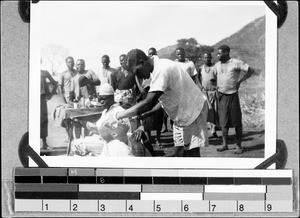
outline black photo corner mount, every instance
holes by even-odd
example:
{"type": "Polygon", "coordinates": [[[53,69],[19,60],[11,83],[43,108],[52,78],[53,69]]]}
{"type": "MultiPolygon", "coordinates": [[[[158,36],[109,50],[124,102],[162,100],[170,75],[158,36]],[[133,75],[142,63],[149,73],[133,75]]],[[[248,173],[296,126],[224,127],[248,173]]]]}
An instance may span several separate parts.
{"type": "MultiPolygon", "coordinates": [[[[29,157],[31,157],[38,166],[42,168],[49,167],[38,154],[30,147],[28,138],[30,137],[27,131],[20,140],[19,147],[19,157],[22,164],[25,168],[29,167],[29,157]]],[[[287,161],[287,150],[284,141],[277,139],[276,142],[276,153],[266,160],[262,162],[262,163],[255,167],[255,169],[264,169],[268,168],[272,164],[276,163],[276,169],[284,169],[287,161]]],[[[280,28],[286,20],[288,9],[286,0],[281,1],[264,1],[267,6],[274,12],[277,17],[277,28],[280,28]]],[[[30,21],[30,2],[38,4],[39,0],[19,0],[18,8],[21,19],[28,24],[30,21]]]]}
{"type": "Polygon", "coordinates": [[[274,12],[277,17],[277,28],[280,28],[282,26],[286,19],[288,13],[288,9],[286,0],[282,1],[264,1],[267,6],[274,12]]]}
{"type": "Polygon", "coordinates": [[[19,144],[18,152],[20,161],[24,168],[28,168],[29,166],[29,157],[36,163],[39,168],[47,168],[48,166],[40,156],[33,150],[29,144],[29,134],[27,131],[22,137],[19,144]]]}
{"type": "MultiPolygon", "coordinates": [[[[48,166],[40,156],[30,147],[29,142],[29,134],[27,131],[22,137],[19,144],[19,148],[18,151],[20,160],[24,168],[28,168],[29,166],[29,157],[32,158],[35,163],[41,168],[47,168],[48,166]]],[[[288,154],[286,146],[283,140],[277,139],[276,142],[276,153],[260,164],[253,169],[266,169],[270,166],[275,163],[276,165],[276,169],[284,169],[287,161],[288,154]]]]}
{"type": "Polygon", "coordinates": [[[38,0],[19,0],[18,5],[18,11],[22,20],[26,23],[30,23],[30,2],[34,3],[38,3],[40,1],[38,0]]]}

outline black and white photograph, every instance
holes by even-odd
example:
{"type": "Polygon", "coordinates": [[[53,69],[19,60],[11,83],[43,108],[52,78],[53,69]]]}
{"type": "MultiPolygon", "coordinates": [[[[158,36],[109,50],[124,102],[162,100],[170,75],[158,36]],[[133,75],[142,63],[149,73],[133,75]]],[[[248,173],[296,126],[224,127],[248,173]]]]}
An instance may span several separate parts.
{"type": "Polygon", "coordinates": [[[39,155],[51,166],[105,166],[112,167],[125,165],[130,167],[219,168],[252,168],[275,153],[276,124],[276,15],[262,2],[150,2],[136,2],[74,1],[66,2],[54,1],[32,4],[30,35],[30,70],[29,133],[30,144],[39,155]]]}

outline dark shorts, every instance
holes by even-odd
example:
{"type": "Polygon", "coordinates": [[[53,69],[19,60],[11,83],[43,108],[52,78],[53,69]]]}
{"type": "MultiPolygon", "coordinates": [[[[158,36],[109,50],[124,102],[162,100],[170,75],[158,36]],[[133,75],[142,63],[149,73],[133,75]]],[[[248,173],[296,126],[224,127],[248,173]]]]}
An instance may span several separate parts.
{"type": "Polygon", "coordinates": [[[160,131],[162,128],[163,121],[164,111],[165,110],[161,109],[159,110],[149,117],[146,118],[142,121],[144,128],[145,131],[149,131],[156,130],[160,131]]]}
{"type": "Polygon", "coordinates": [[[221,128],[240,127],[242,126],[242,115],[240,106],[239,97],[237,92],[233,94],[224,94],[219,92],[218,95],[218,107],[219,123],[221,128]]]}

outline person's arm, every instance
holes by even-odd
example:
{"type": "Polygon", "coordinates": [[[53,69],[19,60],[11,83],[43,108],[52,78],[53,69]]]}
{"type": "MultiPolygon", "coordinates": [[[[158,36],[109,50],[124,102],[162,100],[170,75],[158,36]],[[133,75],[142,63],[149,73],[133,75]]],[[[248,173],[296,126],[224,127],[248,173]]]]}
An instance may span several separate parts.
{"type": "Polygon", "coordinates": [[[237,82],[236,87],[238,91],[239,88],[241,83],[243,82],[253,75],[255,71],[254,70],[253,68],[249,67],[249,68],[246,74],[237,82]]]}
{"type": "Polygon", "coordinates": [[[51,93],[49,97],[50,98],[56,93],[57,85],[57,80],[56,82],[47,70],[47,77],[52,85],[53,85],[53,88],[51,93]]]}
{"type": "Polygon", "coordinates": [[[59,78],[58,85],[58,89],[60,96],[64,99],[63,91],[63,87],[64,81],[63,73],[61,73],[59,78]]]}
{"type": "Polygon", "coordinates": [[[101,83],[98,77],[95,72],[94,72],[90,70],[89,72],[90,72],[91,77],[90,84],[94,85],[95,86],[102,84],[101,83]]]}
{"type": "Polygon", "coordinates": [[[147,111],[152,109],[151,107],[163,93],[164,92],[158,91],[154,92],[149,92],[146,97],[146,98],[130,108],[126,110],[118,112],[116,115],[116,119],[118,119],[129,118],[143,113],[147,111]]]}
{"type": "Polygon", "coordinates": [[[140,116],[140,117],[138,118],[143,119],[152,115],[159,110],[162,109],[162,106],[160,102],[158,102],[151,110],[147,111],[140,116]]]}
{"type": "Polygon", "coordinates": [[[197,85],[200,89],[201,90],[205,89],[204,88],[202,85],[202,78],[201,73],[201,69],[200,67],[199,72],[196,76],[196,83],[197,85]]]}

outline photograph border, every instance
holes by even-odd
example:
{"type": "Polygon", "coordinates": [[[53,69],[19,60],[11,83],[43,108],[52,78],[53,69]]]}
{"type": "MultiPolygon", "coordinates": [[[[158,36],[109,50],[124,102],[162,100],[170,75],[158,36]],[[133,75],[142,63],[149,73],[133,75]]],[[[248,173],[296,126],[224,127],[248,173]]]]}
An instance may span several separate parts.
{"type": "MultiPolygon", "coordinates": [[[[84,157],[54,156],[48,157],[40,156],[50,167],[88,167],[127,168],[206,168],[221,169],[219,168],[236,169],[245,168],[250,169],[255,167],[271,156],[276,152],[276,138],[277,102],[277,17],[262,1],[261,4],[264,4],[266,9],[265,64],[265,93],[266,104],[265,107],[265,151],[264,158],[232,158],[222,157],[214,158],[210,157],[190,158],[184,158],[148,157],[120,158],[109,157],[109,158],[84,157]],[[166,166],[166,159],[168,164],[166,166]]],[[[40,104],[39,83],[34,72],[40,72],[40,35],[38,31],[41,24],[39,17],[41,16],[40,11],[40,4],[31,4],[30,44],[29,89],[29,143],[36,153],[40,154],[40,140],[39,135],[40,123],[39,119],[40,109],[40,104]]],[[[234,2],[234,4],[253,4],[248,2],[234,2]]],[[[29,166],[36,166],[34,162],[30,159],[29,166]]],[[[229,2],[223,2],[219,4],[228,4],[229,2]]],[[[216,4],[216,2],[206,3],[209,4],[216,4]]]]}

